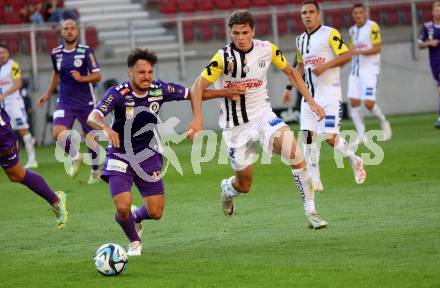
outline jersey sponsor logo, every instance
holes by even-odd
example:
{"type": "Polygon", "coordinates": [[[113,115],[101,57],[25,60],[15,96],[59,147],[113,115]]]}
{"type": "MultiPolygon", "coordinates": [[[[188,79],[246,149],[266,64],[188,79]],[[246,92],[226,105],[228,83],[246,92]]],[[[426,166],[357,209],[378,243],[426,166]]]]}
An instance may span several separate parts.
{"type": "Polygon", "coordinates": [[[82,66],[83,62],[82,63],[82,59],[75,59],[74,62],[74,66],[78,68],[82,66]]]}
{"type": "Polygon", "coordinates": [[[79,53],[83,53],[83,55],[86,51],[86,49],[84,48],[78,48],[75,50],[79,53]]]}
{"type": "Polygon", "coordinates": [[[175,87],[171,86],[173,85],[168,85],[167,88],[168,92],[171,93],[175,93],[175,87]]]}
{"type": "Polygon", "coordinates": [[[332,39],[334,42],[339,42],[338,49],[342,49],[342,48],[344,44],[343,38],[341,37],[339,37],[335,35],[332,39]]]}
{"type": "Polygon", "coordinates": [[[313,65],[324,64],[326,62],[326,58],[322,56],[315,56],[311,57],[305,57],[304,62],[304,66],[309,65],[313,65]]]}
{"type": "Polygon", "coordinates": [[[159,96],[157,97],[149,97],[148,100],[151,101],[158,101],[163,100],[163,96],[159,96]]]}
{"type": "Polygon", "coordinates": [[[365,93],[366,96],[373,96],[374,88],[370,87],[367,87],[365,93]]]}
{"type": "Polygon", "coordinates": [[[150,89],[149,94],[148,96],[155,97],[163,96],[163,92],[162,89],[153,89],[155,90],[151,90],[150,89]]]}
{"type": "Polygon", "coordinates": [[[55,110],[53,113],[53,117],[54,119],[59,118],[64,118],[65,116],[65,111],[63,110],[55,110]]]}
{"type": "Polygon", "coordinates": [[[224,84],[224,88],[228,89],[233,87],[234,85],[239,84],[240,84],[246,87],[245,88],[249,89],[254,88],[258,88],[262,86],[263,85],[263,81],[258,79],[253,79],[247,79],[243,81],[240,80],[236,81],[227,80],[224,84]]]}
{"type": "Polygon", "coordinates": [[[0,80],[0,85],[7,85],[12,83],[13,82],[9,79],[3,79],[5,80],[0,80]]]}
{"type": "Polygon", "coordinates": [[[273,127],[281,123],[283,123],[283,120],[281,118],[277,117],[273,119],[269,121],[268,120],[269,125],[273,127]]]}
{"type": "Polygon", "coordinates": [[[84,59],[85,57],[85,55],[74,55],[74,59],[80,59],[78,58],[84,59]]]}
{"type": "Polygon", "coordinates": [[[280,51],[282,50],[277,49],[275,54],[277,58],[279,56],[282,62],[286,61],[284,60],[284,56],[282,52],[280,51]]]}
{"type": "Polygon", "coordinates": [[[154,112],[155,113],[159,111],[160,106],[158,102],[152,102],[149,106],[150,111],[154,112]]]}
{"type": "Polygon", "coordinates": [[[109,159],[107,163],[106,171],[115,171],[119,172],[126,173],[127,171],[128,164],[122,161],[114,159],[109,159]]]}
{"type": "Polygon", "coordinates": [[[260,68],[264,68],[266,65],[266,61],[263,60],[259,62],[259,66],[260,68]]]}
{"type": "Polygon", "coordinates": [[[378,30],[372,30],[372,34],[374,35],[374,40],[377,40],[380,34],[380,31],[378,30]]]}
{"type": "Polygon", "coordinates": [[[126,119],[130,120],[133,119],[134,115],[134,107],[126,107],[125,115],[126,119]]]}
{"type": "Polygon", "coordinates": [[[112,102],[114,98],[111,94],[100,106],[99,109],[100,110],[105,113],[106,112],[108,111],[108,107],[112,102]]]}
{"type": "Polygon", "coordinates": [[[336,117],[333,115],[329,115],[325,116],[325,127],[328,128],[334,128],[336,125],[336,117]]]}
{"type": "Polygon", "coordinates": [[[218,67],[218,62],[216,61],[212,61],[212,63],[211,61],[207,67],[206,66],[206,71],[209,77],[210,76],[212,75],[211,67],[212,68],[218,67]]]}

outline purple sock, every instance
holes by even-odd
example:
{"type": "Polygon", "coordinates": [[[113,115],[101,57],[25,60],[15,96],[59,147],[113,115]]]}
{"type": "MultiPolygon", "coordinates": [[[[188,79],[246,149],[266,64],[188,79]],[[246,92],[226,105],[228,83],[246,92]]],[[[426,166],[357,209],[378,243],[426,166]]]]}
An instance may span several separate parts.
{"type": "Polygon", "coordinates": [[[71,158],[75,158],[77,155],[77,151],[75,151],[71,141],[70,136],[65,137],[65,136],[63,137],[58,137],[57,141],[57,145],[59,145],[64,149],[65,153],[69,155],[71,158]]]}
{"type": "Polygon", "coordinates": [[[91,155],[91,159],[93,164],[92,165],[92,170],[97,171],[99,169],[99,165],[94,163],[99,163],[99,161],[98,154],[91,149],[89,148],[88,150],[91,155]]]}
{"type": "Polygon", "coordinates": [[[117,212],[115,215],[115,219],[118,224],[120,225],[130,242],[137,241],[141,241],[135,228],[135,224],[133,214],[132,216],[131,212],[129,218],[125,221],[124,221],[119,218],[117,212]]]}
{"type": "Polygon", "coordinates": [[[134,215],[133,214],[136,223],[140,223],[143,220],[147,220],[151,219],[145,206],[146,205],[142,205],[142,206],[135,210],[134,215]]]}
{"type": "Polygon", "coordinates": [[[20,183],[26,186],[34,192],[43,198],[51,205],[55,204],[58,201],[58,197],[48,185],[41,175],[37,173],[30,170],[26,170],[26,172],[25,176],[21,182],[20,183]]]}

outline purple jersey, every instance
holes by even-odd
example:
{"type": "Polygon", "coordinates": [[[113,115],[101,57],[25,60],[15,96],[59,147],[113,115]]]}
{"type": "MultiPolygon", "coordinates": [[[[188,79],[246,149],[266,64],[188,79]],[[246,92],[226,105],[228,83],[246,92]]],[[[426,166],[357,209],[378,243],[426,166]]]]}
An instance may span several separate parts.
{"type": "Polygon", "coordinates": [[[4,168],[9,168],[15,166],[19,161],[17,145],[17,140],[16,135],[12,128],[10,124],[10,119],[3,107],[0,107],[0,166],[4,168]]]}
{"type": "Polygon", "coordinates": [[[145,96],[135,95],[128,81],[124,82],[117,86],[111,87],[96,106],[95,109],[101,113],[104,117],[114,110],[114,116],[112,125],[112,129],[118,133],[120,138],[121,148],[117,149],[112,147],[108,148],[108,154],[119,153],[125,153],[127,143],[124,143],[124,127],[127,120],[133,121],[131,129],[131,136],[130,140],[134,153],[138,153],[146,148],[156,147],[155,143],[149,143],[156,140],[153,129],[146,129],[149,130],[139,135],[134,135],[149,124],[157,124],[157,114],[161,106],[165,102],[183,100],[187,98],[188,93],[188,89],[180,85],[172,83],[166,83],[160,80],[154,80],[145,96]],[[148,110],[139,113],[136,111],[143,109],[148,110]]]}
{"type": "Polygon", "coordinates": [[[91,83],[81,83],[72,78],[71,71],[76,70],[83,76],[100,70],[93,51],[90,47],[86,45],[78,44],[75,49],[69,50],[64,49],[64,45],[60,45],[52,50],[51,57],[54,71],[58,73],[60,77],[59,86],[60,88],[58,102],[66,105],[72,108],[82,108],[95,105],[94,100],[93,88],[91,83]]]}
{"type": "MultiPolygon", "coordinates": [[[[431,21],[424,23],[424,24],[419,35],[418,41],[423,42],[435,39],[440,40],[440,26],[436,25],[431,21]]],[[[430,63],[432,71],[437,73],[440,72],[440,45],[436,46],[438,47],[429,47],[429,51],[430,63]]]]}

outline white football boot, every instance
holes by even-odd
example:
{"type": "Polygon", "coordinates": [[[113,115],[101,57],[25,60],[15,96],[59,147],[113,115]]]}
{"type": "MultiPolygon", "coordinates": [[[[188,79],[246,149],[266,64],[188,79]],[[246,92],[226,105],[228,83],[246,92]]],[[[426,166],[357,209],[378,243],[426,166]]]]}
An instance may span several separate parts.
{"type": "MultiPolygon", "coordinates": [[[[135,221],[135,227],[136,231],[138,234],[139,238],[143,237],[142,236],[143,229],[143,225],[141,221],[141,223],[136,223],[135,221]]],[[[134,213],[136,209],[138,209],[135,205],[131,205],[131,212],[134,217],[134,213]]]]}
{"type": "Polygon", "coordinates": [[[366,178],[366,172],[364,168],[362,158],[358,157],[357,158],[356,163],[352,164],[352,168],[354,173],[355,181],[357,184],[361,184],[365,182],[366,178]]]}
{"type": "Polygon", "coordinates": [[[142,243],[139,241],[133,241],[128,244],[127,255],[128,256],[140,256],[142,251],[142,243]]]}
{"type": "Polygon", "coordinates": [[[315,212],[316,213],[313,213],[306,215],[309,223],[309,228],[316,230],[326,228],[328,225],[328,223],[324,220],[315,212]]]}
{"type": "Polygon", "coordinates": [[[226,189],[227,183],[227,179],[223,179],[221,183],[221,199],[222,207],[223,211],[226,216],[231,216],[234,214],[235,208],[235,202],[232,196],[226,196],[224,192],[226,189]]]}

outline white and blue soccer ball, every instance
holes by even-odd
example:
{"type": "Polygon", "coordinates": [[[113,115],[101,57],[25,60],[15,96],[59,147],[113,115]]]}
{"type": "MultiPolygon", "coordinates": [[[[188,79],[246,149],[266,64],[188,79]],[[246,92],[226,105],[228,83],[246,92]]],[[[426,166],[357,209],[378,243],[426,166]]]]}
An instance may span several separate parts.
{"type": "Polygon", "coordinates": [[[124,248],[117,244],[112,243],[108,243],[101,246],[97,249],[95,258],[94,259],[95,267],[102,275],[109,276],[115,276],[123,272],[126,266],[128,261],[127,254],[124,248]]]}

